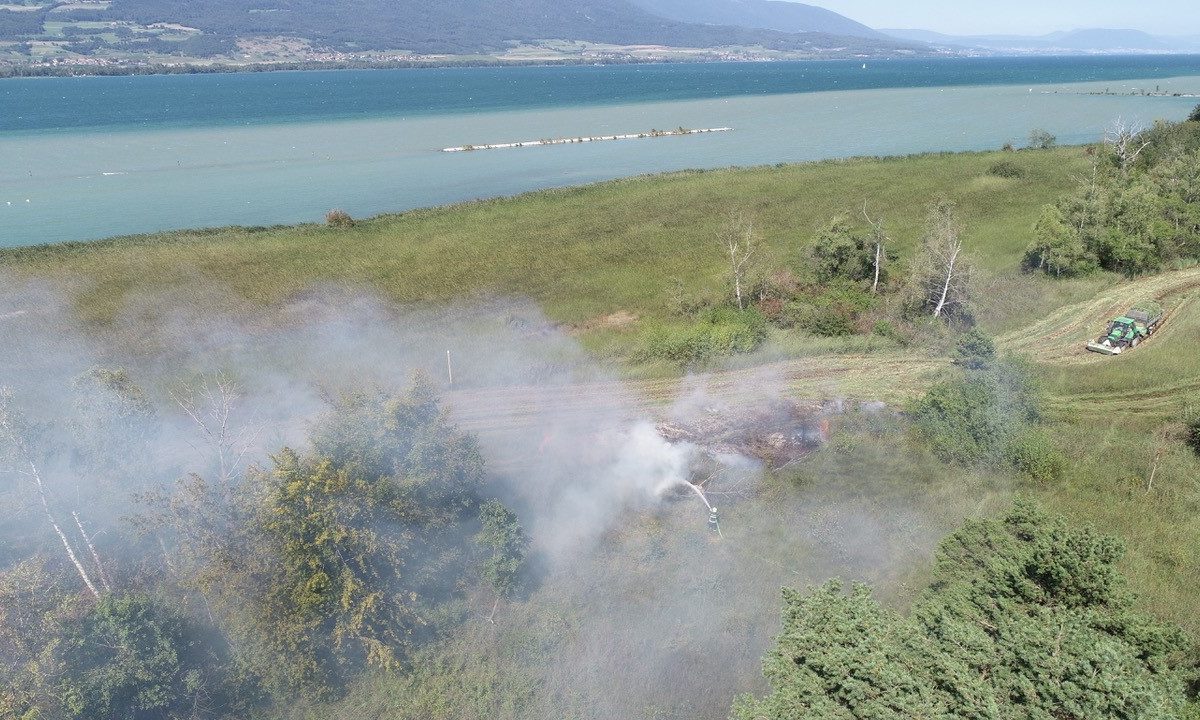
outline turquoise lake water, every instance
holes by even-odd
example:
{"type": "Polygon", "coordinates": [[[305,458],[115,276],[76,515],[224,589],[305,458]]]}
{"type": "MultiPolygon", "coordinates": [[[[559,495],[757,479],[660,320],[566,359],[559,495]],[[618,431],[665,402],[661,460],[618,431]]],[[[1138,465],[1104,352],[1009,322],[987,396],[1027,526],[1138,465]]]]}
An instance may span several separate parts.
{"type": "Polygon", "coordinates": [[[1200,95],[1200,57],[1140,58],[921,60],[862,63],[840,62],[318,72],[109,78],[67,78],[0,81],[0,247],[50,243],[179,228],[317,221],[333,206],[360,216],[660,171],[815,160],[834,157],[995,148],[1008,141],[1021,144],[1032,128],[1045,128],[1065,142],[1091,142],[1118,116],[1135,123],[1184,117],[1200,98],[1133,96],[1135,90],[1200,95]],[[631,133],[682,126],[697,128],[731,126],[731,133],[455,154],[439,153],[441,147],[555,137],[631,133]]]}

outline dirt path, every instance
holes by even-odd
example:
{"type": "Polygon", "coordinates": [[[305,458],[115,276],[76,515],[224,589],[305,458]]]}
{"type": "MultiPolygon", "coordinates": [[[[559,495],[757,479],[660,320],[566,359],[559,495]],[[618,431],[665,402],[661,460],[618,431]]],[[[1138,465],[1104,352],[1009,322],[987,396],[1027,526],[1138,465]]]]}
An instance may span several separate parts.
{"type": "MultiPolygon", "coordinates": [[[[946,363],[946,359],[912,352],[890,351],[870,354],[820,356],[769,363],[745,369],[716,371],[680,379],[633,381],[616,380],[557,386],[514,386],[450,391],[447,399],[463,429],[478,433],[535,426],[560,420],[632,412],[659,415],[700,388],[705,402],[744,406],[783,395],[794,399],[819,401],[840,396],[897,403],[920,395],[946,363]]],[[[1018,351],[1043,364],[1072,365],[1112,362],[1110,358],[1085,351],[1084,344],[1103,329],[1105,323],[1137,302],[1152,298],[1163,302],[1169,313],[1162,330],[1150,341],[1149,348],[1172,333],[1172,317],[1196,303],[1195,289],[1200,288],[1200,266],[1115,285],[1086,301],[1058,309],[1031,326],[1005,334],[996,340],[1001,351],[1018,351]]],[[[1153,413],[1162,405],[1173,402],[1179,392],[1200,388],[1200,377],[1182,387],[1161,387],[1146,391],[1136,406],[1153,413]]],[[[1051,407],[1082,398],[1051,398],[1051,407]]]]}

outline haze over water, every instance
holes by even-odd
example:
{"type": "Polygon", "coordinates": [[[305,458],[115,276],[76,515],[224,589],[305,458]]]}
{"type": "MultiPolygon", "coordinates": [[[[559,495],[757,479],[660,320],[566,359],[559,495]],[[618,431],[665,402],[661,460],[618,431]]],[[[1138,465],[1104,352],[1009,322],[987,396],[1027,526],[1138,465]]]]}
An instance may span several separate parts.
{"type": "Polygon", "coordinates": [[[814,160],[836,157],[997,148],[1005,142],[1023,144],[1031,129],[1044,127],[1065,143],[1093,142],[1116,116],[1141,123],[1184,117],[1200,98],[1082,94],[1091,91],[1131,92],[1138,89],[1200,94],[1200,57],[905,61],[845,62],[322,72],[263,74],[17,80],[0,82],[0,246],[30,245],[181,228],[317,221],[334,206],[359,216],[661,171],[814,160]],[[569,136],[630,133],[679,127],[734,127],[732,133],[453,154],[439,153],[441,147],[569,136]]]}

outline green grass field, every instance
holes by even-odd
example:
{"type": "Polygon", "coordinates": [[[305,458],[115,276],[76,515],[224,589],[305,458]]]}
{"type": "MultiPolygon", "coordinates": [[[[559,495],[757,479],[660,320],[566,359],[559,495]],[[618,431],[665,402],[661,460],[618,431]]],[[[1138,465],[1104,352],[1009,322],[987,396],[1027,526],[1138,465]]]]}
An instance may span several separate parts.
{"type": "MultiPolygon", "coordinates": [[[[672,292],[677,278],[689,294],[714,299],[726,296],[727,277],[716,234],[729,210],[741,209],[757,218],[764,266],[806,276],[805,257],[816,231],[838,212],[858,216],[863,206],[884,218],[902,262],[916,254],[927,204],[943,196],[957,201],[966,225],[965,241],[975,272],[977,318],[1007,352],[1031,355],[1046,386],[1052,437],[1073,463],[1065,479],[1053,486],[1037,486],[1012,478],[989,481],[984,492],[968,477],[956,493],[948,470],[932,486],[920,463],[912,463],[912,487],[936,487],[959,506],[998,507],[997,493],[1030,492],[1058,511],[1126,538],[1130,551],[1124,566],[1144,607],[1179,623],[1200,641],[1200,460],[1170,433],[1186,396],[1200,389],[1200,314],[1191,299],[1199,285],[1185,269],[1182,281],[1132,283],[1105,273],[1061,282],[1022,273],[1018,265],[1042,206],[1070,190],[1088,163],[1082,147],[1038,152],[953,154],[671,174],[379,217],[342,230],[318,225],[173,233],[64,246],[0,252],[0,269],[23,278],[46,280],[66,290],[79,318],[99,337],[111,331],[132,301],[168,297],[154,309],[142,301],[140,322],[152,323],[169,313],[171,303],[198,303],[215,313],[240,314],[281,303],[317,285],[338,284],[368,290],[403,305],[431,306],[472,297],[509,296],[531,299],[595,351],[624,363],[647,323],[672,321],[672,292]],[[1082,340],[1099,334],[1110,309],[1146,294],[1162,295],[1175,310],[1163,333],[1137,352],[1111,359],[1081,354],[1082,340]],[[1002,158],[1018,165],[1023,176],[1010,180],[988,172],[1002,158]],[[602,320],[619,313],[629,321],[608,325],[602,320]],[[1048,317],[1070,305],[1062,318],[1048,317]]],[[[793,368],[794,378],[820,369],[819,357],[859,353],[859,370],[885,366],[874,382],[852,386],[866,394],[884,384],[903,395],[917,393],[945,362],[936,343],[915,349],[864,350],[861,341],[816,341],[782,330],[753,362],[806,360],[793,368]]],[[[658,367],[648,374],[679,372],[658,367]]]]}
{"type": "MultiPolygon", "coordinates": [[[[648,319],[668,315],[673,278],[679,278],[691,293],[721,297],[727,283],[716,233],[731,209],[742,209],[754,216],[763,239],[764,267],[788,267],[803,276],[805,255],[816,231],[839,212],[858,217],[865,202],[873,215],[883,217],[902,257],[913,257],[927,205],[939,196],[958,200],[967,226],[966,239],[984,286],[1016,277],[1015,259],[1027,244],[1041,204],[1067,190],[1087,163],[1080,148],[1042,152],[965,154],[671,174],[380,217],[344,230],[315,225],[258,230],[230,229],[199,233],[174,233],[71,246],[8,251],[0,255],[3,266],[21,273],[62,280],[76,288],[79,313],[93,323],[109,322],[131,295],[175,289],[200,276],[228,287],[227,308],[278,302],[317,282],[341,282],[364,286],[402,303],[433,303],[483,294],[515,295],[538,301],[553,320],[578,325],[621,310],[648,319]],[[987,169],[1003,158],[1019,163],[1026,176],[1015,180],[990,176],[987,169]]],[[[984,324],[997,330],[1021,323],[1023,313],[1087,296],[1100,285],[1097,280],[1061,284],[1020,279],[1020,293],[980,299],[984,324]]]]}

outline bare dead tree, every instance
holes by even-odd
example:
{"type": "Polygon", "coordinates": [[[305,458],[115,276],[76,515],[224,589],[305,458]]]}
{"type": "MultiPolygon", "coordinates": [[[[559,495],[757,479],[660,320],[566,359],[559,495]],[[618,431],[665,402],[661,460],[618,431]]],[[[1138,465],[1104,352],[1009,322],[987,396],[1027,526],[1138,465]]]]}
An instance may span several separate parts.
{"type": "Polygon", "coordinates": [[[71,515],[82,538],[90,553],[96,567],[97,575],[105,592],[112,592],[112,585],[99,554],[92,539],[87,532],[83,523],[77,511],[72,511],[71,515]]]}
{"type": "Polygon", "coordinates": [[[925,300],[927,307],[931,307],[933,317],[940,318],[946,311],[949,304],[965,297],[966,275],[962,260],[963,243],[961,238],[962,228],[952,202],[944,201],[934,205],[931,209],[925,239],[925,248],[930,276],[925,289],[927,296],[925,300]]]}
{"type": "Polygon", "coordinates": [[[217,464],[219,481],[226,486],[237,480],[241,475],[245,459],[254,449],[260,430],[252,425],[235,425],[233,416],[242,397],[235,383],[222,374],[205,381],[198,386],[183,385],[170,393],[173,400],[198,429],[205,445],[212,454],[217,464]]]}
{"type": "Polygon", "coordinates": [[[1106,131],[1104,141],[1110,149],[1117,161],[1122,173],[1127,174],[1143,151],[1150,146],[1151,142],[1141,140],[1144,128],[1140,126],[1128,124],[1123,118],[1118,117],[1111,127],[1106,131]]]}
{"type": "Polygon", "coordinates": [[[757,239],[753,220],[740,211],[731,211],[725,225],[719,233],[720,243],[729,259],[734,288],[735,297],[739,310],[744,310],[743,286],[748,269],[757,252],[757,239]]]}
{"type": "MultiPolygon", "coordinates": [[[[72,542],[60,525],[52,509],[49,494],[37,461],[31,451],[24,435],[22,419],[12,405],[13,399],[11,388],[0,388],[0,439],[12,455],[17,467],[16,472],[29,480],[36,492],[46,520],[61,542],[67,557],[76,570],[88,591],[95,597],[100,597],[101,593],[76,551],[72,542]]],[[[98,561],[98,553],[93,556],[98,561]]]]}
{"type": "Polygon", "coordinates": [[[875,246],[874,265],[874,275],[872,287],[872,294],[878,293],[882,264],[886,257],[886,243],[890,241],[883,227],[883,219],[875,220],[870,216],[866,203],[863,204],[863,216],[872,229],[871,238],[875,246]]]}

